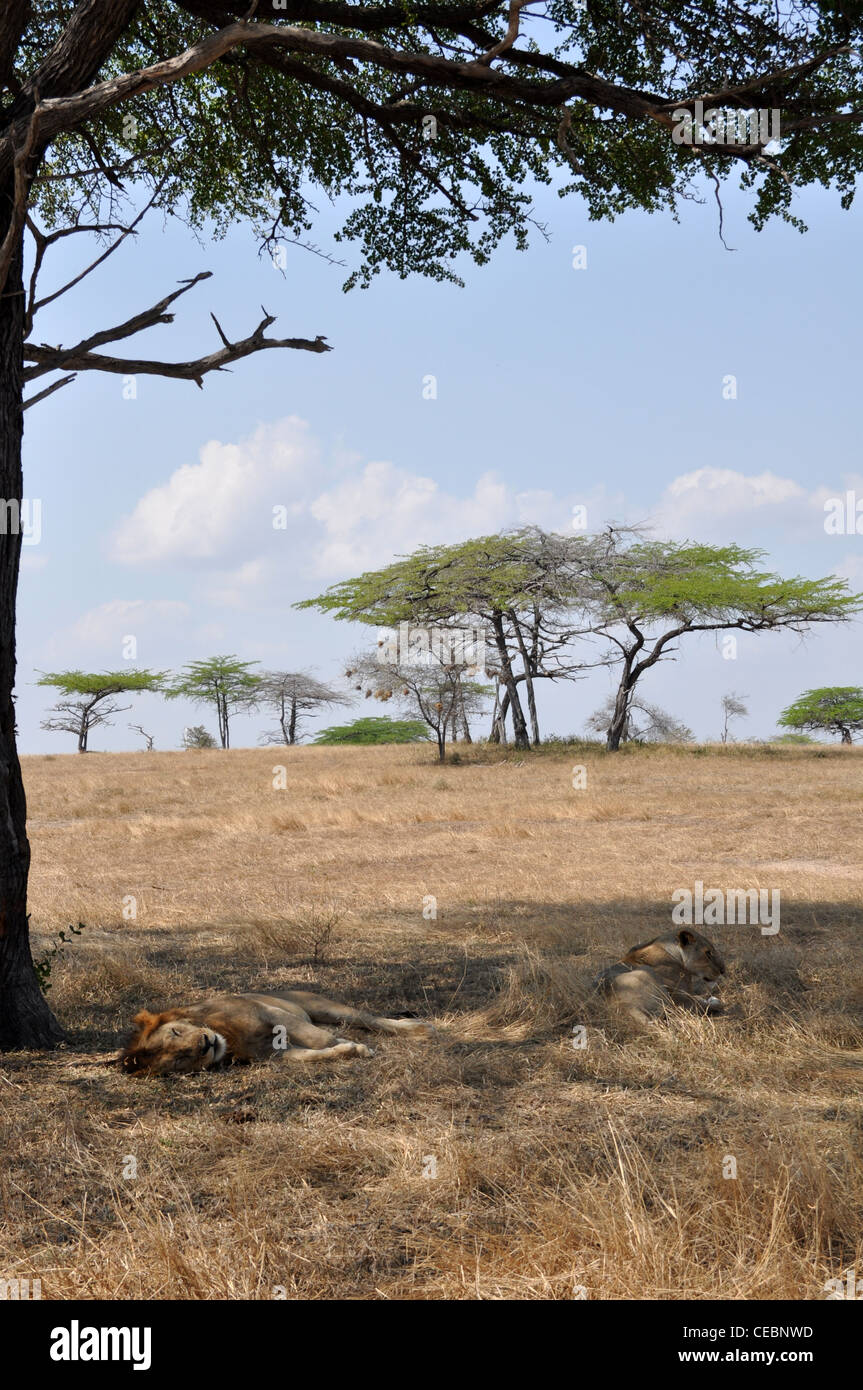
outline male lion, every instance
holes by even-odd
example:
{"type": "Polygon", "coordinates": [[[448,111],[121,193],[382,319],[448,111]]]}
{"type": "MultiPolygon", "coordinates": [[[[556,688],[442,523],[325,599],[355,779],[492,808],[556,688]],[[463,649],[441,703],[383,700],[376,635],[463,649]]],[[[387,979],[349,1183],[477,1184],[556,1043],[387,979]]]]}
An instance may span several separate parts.
{"type": "Polygon", "coordinates": [[[721,1004],[714,992],[726,967],[717,949],[706,937],[687,928],[658,936],[629,950],[620,962],[603,971],[596,979],[595,986],[610,993],[627,1014],[636,1022],[643,1023],[665,1012],[672,1002],[708,1014],[721,1012],[721,1004]]]}
{"type": "Polygon", "coordinates": [[[378,1017],[303,990],[266,993],[220,994],[191,1005],[177,1007],[155,1014],[145,1010],[135,1016],[136,1031],[120,1055],[121,1068],[132,1074],[160,1074],[197,1072],[227,1060],[252,1061],[276,1055],[303,1061],[345,1056],[372,1057],[371,1048],[314,1025],[318,1023],[351,1024],[370,1031],[430,1036],[435,1030],[431,1024],[416,1020],[378,1017]]]}

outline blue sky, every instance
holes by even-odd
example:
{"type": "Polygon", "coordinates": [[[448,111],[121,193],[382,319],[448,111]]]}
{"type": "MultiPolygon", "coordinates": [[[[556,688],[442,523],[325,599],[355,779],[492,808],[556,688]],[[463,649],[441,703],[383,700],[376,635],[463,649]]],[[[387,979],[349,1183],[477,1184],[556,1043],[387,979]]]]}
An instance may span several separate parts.
{"type": "MultiPolygon", "coordinates": [[[[289,605],[417,545],[486,533],[525,521],[566,530],[575,504],[587,505],[590,530],[610,520],[652,521],[660,534],[762,546],[776,570],[811,575],[838,573],[863,590],[863,535],[826,535],[823,502],[851,487],[861,499],[861,214],[821,191],[799,196],[795,209],[810,225],[805,237],[780,223],[754,233],[742,194],[725,189],[727,252],[720,242],[711,186],[702,205],[685,204],[679,226],[667,217],[629,214],[614,224],[588,223],[582,203],[540,188],[535,212],[549,229],[523,254],[505,245],[487,268],[464,266],[465,289],[381,274],[369,291],[341,292],[347,270],[290,247],[284,275],[259,256],[251,230],[236,229],[222,242],[196,239],[176,221],[151,218],[138,239],[36,321],[36,340],[69,343],[147,306],[201,269],[215,274],[176,304],[176,322],[135,339],[135,353],[181,360],[217,347],[210,310],[234,338],[251,332],[263,306],[278,317],[271,334],[329,338],[332,353],[266,352],[206,379],[205,386],[139,376],[136,399],[124,399],[122,379],[89,373],[25,415],[25,497],[42,500],[41,538],[25,548],[20,596],[18,710],[23,752],[72,751],[72,737],[39,730],[53,692],[34,686],[39,669],[123,667],[123,638],[137,639],[137,664],[172,670],[191,659],[227,651],[281,669],[311,668],[332,681],[368,633],[289,605]],[[273,530],[273,506],[288,508],[288,528],[273,530]],[[586,247],[586,269],[573,269],[574,246],[586,247]],[[736,377],[737,399],[722,396],[726,377],[736,377]],[[436,378],[436,399],[423,398],[427,377],[436,378]]],[[[734,661],[709,637],[693,639],[645,680],[643,694],[685,720],[700,738],[717,737],[720,696],[731,689],[750,696],[740,737],[771,736],[781,707],[811,685],[860,683],[860,628],[857,624],[796,636],[741,637],[734,661]]],[[[95,749],[136,747],[126,722],[144,723],[160,748],[178,747],[185,723],[215,724],[208,711],[141,696],[114,727],[96,731],[95,749]]],[[[599,671],[582,682],[541,689],[540,719],[546,732],[578,732],[609,689],[609,676],[599,671]]],[[[44,288],[64,283],[78,266],[70,238],[46,265],[44,288]]],[[[233,742],[250,746],[271,722],[265,714],[236,720],[233,742]]],[[[316,242],[354,265],[355,249],[333,244],[334,212],[316,227],[316,242]]]]}

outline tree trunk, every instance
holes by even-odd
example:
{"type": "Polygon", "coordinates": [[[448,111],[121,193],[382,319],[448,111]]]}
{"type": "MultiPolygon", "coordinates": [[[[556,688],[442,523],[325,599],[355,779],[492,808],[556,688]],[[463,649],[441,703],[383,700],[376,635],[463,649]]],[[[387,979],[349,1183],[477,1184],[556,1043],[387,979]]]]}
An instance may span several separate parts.
{"type": "Polygon", "coordinates": [[[289,743],[292,747],[296,742],[297,712],[297,705],[295,697],[291,703],[291,707],[289,729],[289,743]]]}
{"type": "Polygon", "coordinates": [[[523,664],[529,714],[531,722],[531,733],[534,746],[539,746],[540,739],[533,673],[533,666],[525,644],[521,626],[515,611],[511,609],[509,616],[517,641],[523,664]]]}
{"type": "MultiPolygon", "coordinates": [[[[15,612],[21,536],[8,529],[0,536],[0,1049],[52,1047],[64,1037],[40,989],[31,958],[26,902],[30,852],[26,831],[26,802],[15,738],[15,713],[12,693],[15,679],[15,612]]],[[[20,240],[0,302],[0,498],[22,500],[23,485],[21,462],[22,414],[22,356],[24,305],[20,240]]],[[[0,189],[0,243],[6,235],[12,191],[10,183],[0,189]]]]}
{"type": "Polygon", "coordinates": [[[606,747],[607,751],[617,751],[622,740],[625,736],[629,718],[629,709],[631,694],[634,684],[631,678],[630,664],[626,662],[615,702],[615,707],[610,726],[608,730],[606,747]]]}
{"type": "Polygon", "coordinates": [[[540,736],[533,678],[529,668],[526,668],[526,673],[525,677],[526,681],[528,702],[528,707],[531,724],[532,738],[534,746],[539,746],[541,741],[540,736]]]}
{"type": "Polygon", "coordinates": [[[495,706],[492,718],[492,723],[489,741],[506,745],[506,718],[509,707],[509,693],[504,689],[503,698],[499,698],[501,687],[499,682],[496,686],[495,701],[495,706]]]}
{"type": "Polygon", "coordinates": [[[530,742],[526,722],[518,694],[517,686],[511,664],[503,627],[502,614],[494,613],[492,623],[501,669],[501,681],[505,685],[508,696],[513,726],[515,748],[526,749],[530,748],[530,742]]]}

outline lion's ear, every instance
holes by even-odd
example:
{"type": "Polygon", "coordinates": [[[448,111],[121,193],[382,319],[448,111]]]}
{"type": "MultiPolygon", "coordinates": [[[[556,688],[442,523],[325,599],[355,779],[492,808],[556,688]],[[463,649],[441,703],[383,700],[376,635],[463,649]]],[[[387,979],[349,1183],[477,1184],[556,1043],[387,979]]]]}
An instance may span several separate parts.
{"type": "Polygon", "coordinates": [[[695,943],[695,934],[692,932],[684,929],[679,932],[678,937],[678,941],[681,946],[689,945],[695,943]]]}

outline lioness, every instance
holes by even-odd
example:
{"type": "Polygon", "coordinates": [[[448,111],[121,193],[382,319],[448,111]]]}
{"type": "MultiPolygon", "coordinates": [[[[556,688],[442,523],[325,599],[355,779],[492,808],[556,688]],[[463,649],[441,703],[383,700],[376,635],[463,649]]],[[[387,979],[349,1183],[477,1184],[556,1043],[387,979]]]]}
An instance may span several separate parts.
{"type": "Polygon", "coordinates": [[[257,1061],[273,1055],[303,1061],[346,1056],[372,1057],[373,1049],[315,1025],[319,1023],[351,1024],[370,1031],[430,1036],[435,1031],[431,1024],[416,1020],[379,1017],[303,990],[265,993],[222,994],[155,1014],[143,1009],[135,1018],[136,1032],[120,1054],[120,1065],[131,1074],[159,1074],[197,1072],[226,1060],[257,1061]]]}
{"type": "Polygon", "coordinates": [[[710,1014],[721,1012],[721,1003],[714,993],[720,977],[725,973],[725,965],[716,947],[705,937],[689,928],[661,935],[634,947],[616,964],[601,972],[594,983],[608,992],[633,1020],[642,1023],[663,1013],[672,1002],[710,1014]]]}

